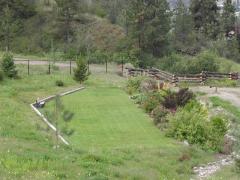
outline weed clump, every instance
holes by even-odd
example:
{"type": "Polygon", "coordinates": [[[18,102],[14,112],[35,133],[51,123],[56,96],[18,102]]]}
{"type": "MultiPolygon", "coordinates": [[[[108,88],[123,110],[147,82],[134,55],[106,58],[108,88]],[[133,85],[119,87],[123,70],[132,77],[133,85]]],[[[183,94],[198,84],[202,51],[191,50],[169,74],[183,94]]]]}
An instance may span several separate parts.
{"type": "Polygon", "coordinates": [[[62,80],[58,80],[55,82],[56,86],[61,87],[65,86],[64,85],[64,82],[62,80]]]}

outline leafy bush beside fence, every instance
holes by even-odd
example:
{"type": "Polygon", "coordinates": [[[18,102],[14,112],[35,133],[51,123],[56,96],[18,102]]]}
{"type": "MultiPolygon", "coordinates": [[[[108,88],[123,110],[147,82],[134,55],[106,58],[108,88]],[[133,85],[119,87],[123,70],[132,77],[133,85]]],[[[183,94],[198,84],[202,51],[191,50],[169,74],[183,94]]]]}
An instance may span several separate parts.
{"type": "Polygon", "coordinates": [[[163,58],[158,61],[156,65],[161,69],[167,71],[177,74],[197,74],[203,72],[201,71],[206,71],[215,72],[219,71],[219,67],[217,61],[218,56],[210,52],[202,52],[197,56],[195,57],[185,56],[178,54],[173,54],[169,56],[163,58]]]}

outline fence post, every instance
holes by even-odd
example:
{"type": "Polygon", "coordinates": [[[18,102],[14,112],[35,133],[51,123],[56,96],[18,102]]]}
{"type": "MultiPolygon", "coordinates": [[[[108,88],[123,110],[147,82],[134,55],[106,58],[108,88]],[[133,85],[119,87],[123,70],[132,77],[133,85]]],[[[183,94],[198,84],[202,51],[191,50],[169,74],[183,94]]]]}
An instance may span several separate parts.
{"type": "Polygon", "coordinates": [[[124,76],[124,63],[122,59],[122,76],[124,76]]]}
{"type": "Polygon", "coordinates": [[[28,75],[30,75],[30,60],[28,60],[28,75]]]}
{"type": "Polygon", "coordinates": [[[108,61],[106,59],[106,73],[108,73],[108,61]]]}
{"type": "Polygon", "coordinates": [[[49,61],[48,72],[49,76],[51,73],[51,66],[49,61]]]}
{"type": "Polygon", "coordinates": [[[205,84],[204,83],[207,79],[207,73],[204,71],[201,72],[201,78],[200,76],[201,80],[201,84],[205,84]]]}
{"type": "Polygon", "coordinates": [[[70,58],[70,76],[72,73],[72,60],[70,58]]]}
{"type": "Polygon", "coordinates": [[[88,75],[90,72],[90,64],[89,60],[87,61],[88,65],[88,75]]]}

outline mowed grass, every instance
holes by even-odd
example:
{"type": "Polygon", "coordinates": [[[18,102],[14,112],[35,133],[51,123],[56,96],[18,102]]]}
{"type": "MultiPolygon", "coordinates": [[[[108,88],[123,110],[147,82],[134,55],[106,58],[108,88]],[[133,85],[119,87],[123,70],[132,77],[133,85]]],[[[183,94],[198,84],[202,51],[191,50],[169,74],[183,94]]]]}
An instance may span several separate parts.
{"type": "Polygon", "coordinates": [[[62,98],[63,103],[66,109],[74,113],[74,117],[70,125],[71,128],[75,130],[74,135],[70,136],[69,141],[75,146],[88,149],[91,148],[119,148],[142,147],[155,147],[163,143],[167,146],[171,145],[170,140],[164,137],[162,133],[154,126],[150,118],[132,102],[124,91],[115,87],[88,87],[84,90],[62,98]]]}
{"type": "Polygon", "coordinates": [[[67,109],[74,111],[75,115],[71,125],[75,129],[75,133],[69,139],[72,146],[68,147],[61,145],[59,149],[54,149],[55,143],[54,135],[31,109],[29,105],[31,102],[35,101],[37,97],[44,97],[71,89],[75,87],[80,87],[78,83],[74,82],[69,74],[56,73],[51,75],[44,74],[27,76],[24,72],[19,80],[15,80],[5,79],[0,85],[0,179],[93,179],[189,179],[193,176],[192,171],[192,167],[215,159],[211,152],[205,152],[195,147],[190,146],[186,146],[181,143],[165,137],[164,134],[155,127],[148,116],[131,101],[122,89],[125,79],[120,77],[113,72],[109,71],[109,74],[101,73],[93,73],[85,85],[86,89],[84,91],[64,97],[63,101],[67,109]],[[55,81],[60,79],[64,81],[65,87],[61,88],[55,86],[55,81]],[[190,158],[184,159],[186,155],[190,158]]]}

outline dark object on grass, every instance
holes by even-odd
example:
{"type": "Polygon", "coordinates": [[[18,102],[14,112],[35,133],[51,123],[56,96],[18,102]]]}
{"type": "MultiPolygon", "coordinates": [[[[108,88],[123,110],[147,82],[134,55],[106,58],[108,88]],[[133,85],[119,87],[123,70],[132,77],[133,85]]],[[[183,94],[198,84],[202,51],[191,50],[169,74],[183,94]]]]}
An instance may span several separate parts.
{"type": "Polygon", "coordinates": [[[40,101],[39,98],[35,101],[37,102],[33,105],[37,108],[44,108],[45,104],[45,102],[44,101],[40,101]]]}
{"type": "Polygon", "coordinates": [[[64,86],[64,82],[60,80],[58,80],[54,83],[57,85],[55,86],[62,87],[64,86]]]}

